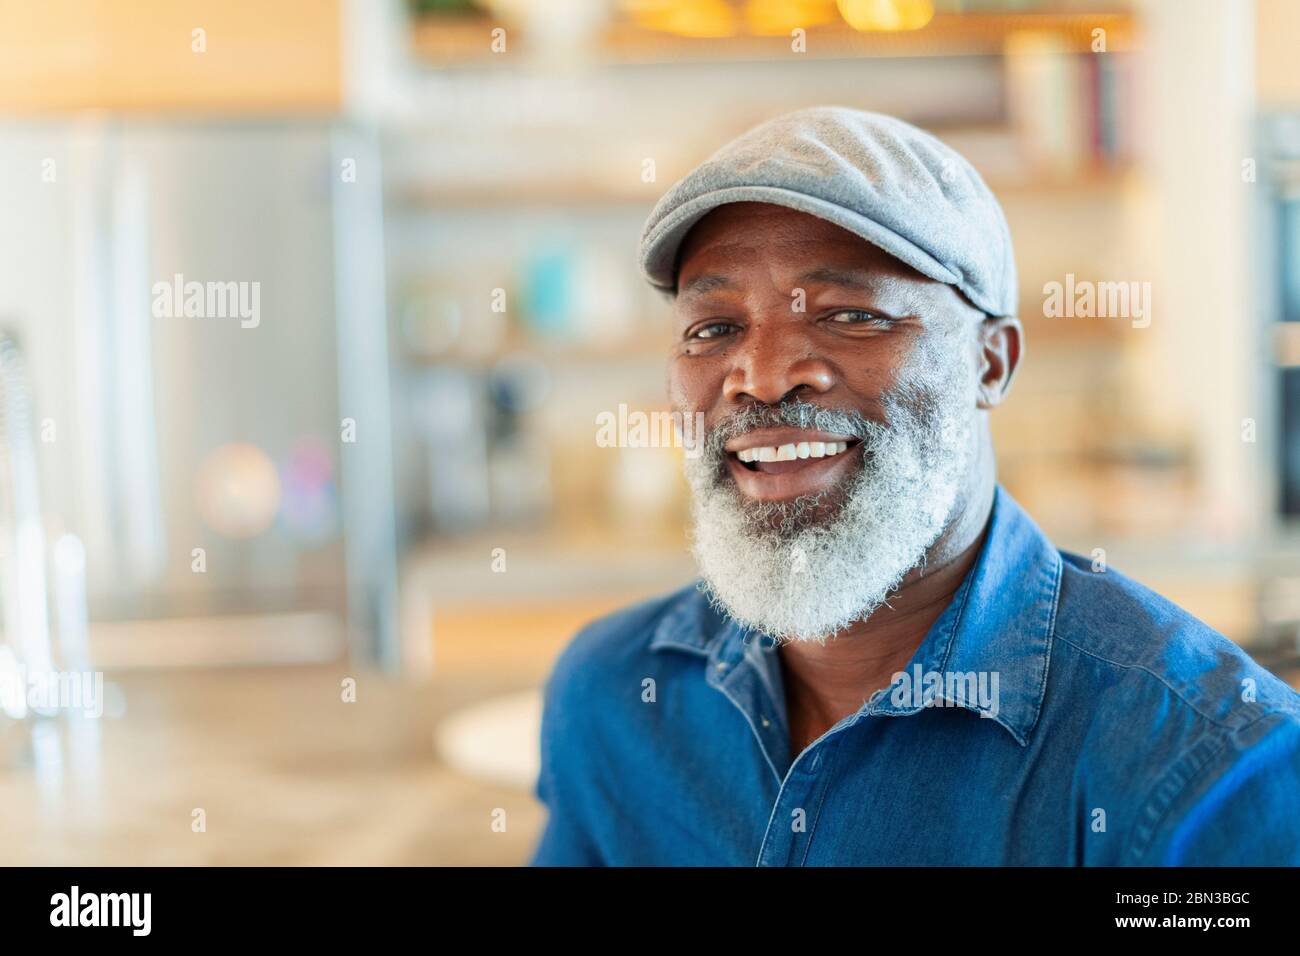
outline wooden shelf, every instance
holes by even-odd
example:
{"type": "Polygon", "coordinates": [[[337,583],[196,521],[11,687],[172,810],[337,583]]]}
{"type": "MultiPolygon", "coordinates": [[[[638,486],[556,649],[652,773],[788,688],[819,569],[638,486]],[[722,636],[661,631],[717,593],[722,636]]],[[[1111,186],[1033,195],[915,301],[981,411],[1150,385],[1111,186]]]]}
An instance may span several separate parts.
{"type": "Polygon", "coordinates": [[[606,366],[617,363],[644,364],[661,367],[671,344],[664,325],[665,335],[656,339],[645,336],[595,343],[576,338],[571,340],[549,340],[514,330],[505,342],[488,354],[480,355],[466,354],[461,350],[435,354],[421,352],[403,345],[400,360],[412,368],[452,366],[486,372],[507,356],[524,354],[553,366],[606,366]]]}
{"type": "Polygon", "coordinates": [[[662,182],[644,184],[642,188],[623,188],[597,183],[576,176],[566,182],[548,178],[544,181],[512,181],[508,182],[425,185],[399,187],[388,199],[389,207],[395,210],[437,211],[442,209],[458,212],[521,206],[536,207],[558,206],[573,207],[630,204],[644,205],[647,213],[665,189],[662,182]]]}
{"type": "MultiPolygon", "coordinates": [[[[807,28],[807,53],[796,56],[822,58],[1000,55],[1007,37],[1024,31],[1057,33],[1069,51],[1091,52],[1092,30],[1105,29],[1107,52],[1122,52],[1134,48],[1137,32],[1134,17],[1126,12],[1093,13],[937,14],[925,28],[908,31],[859,32],[842,23],[807,28]]],[[[723,37],[685,37],[648,30],[626,21],[616,21],[599,34],[590,52],[599,63],[634,64],[782,59],[791,58],[789,35],[765,36],[745,34],[723,37]]],[[[424,17],[412,22],[411,45],[418,59],[434,66],[463,66],[498,62],[514,53],[526,56],[535,51],[526,34],[504,23],[509,31],[510,53],[494,55],[490,50],[491,30],[503,24],[489,17],[424,17]]]]}
{"type": "MultiPolygon", "coordinates": [[[[504,207],[573,207],[615,205],[644,205],[647,212],[664,192],[663,182],[671,182],[687,171],[662,177],[662,182],[619,188],[576,178],[564,182],[549,177],[543,182],[516,181],[491,184],[482,183],[427,185],[399,187],[388,199],[391,210],[409,212],[446,210],[460,213],[504,207]]],[[[1022,195],[1046,198],[1052,194],[1066,192],[1083,194],[1119,190],[1139,182],[1133,169],[1086,170],[1072,176],[1033,173],[1023,178],[986,177],[986,182],[996,195],[1022,195]]]]}
{"type": "Polygon", "coordinates": [[[213,4],[202,0],[136,0],[132,2],[47,0],[41,3],[0,3],[0,111],[22,114],[98,109],[128,112],[203,114],[277,114],[292,112],[329,115],[338,111],[342,98],[341,17],[337,0],[284,0],[274,3],[235,0],[213,4]],[[206,30],[204,52],[195,52],[192,30],[206,30]]]}

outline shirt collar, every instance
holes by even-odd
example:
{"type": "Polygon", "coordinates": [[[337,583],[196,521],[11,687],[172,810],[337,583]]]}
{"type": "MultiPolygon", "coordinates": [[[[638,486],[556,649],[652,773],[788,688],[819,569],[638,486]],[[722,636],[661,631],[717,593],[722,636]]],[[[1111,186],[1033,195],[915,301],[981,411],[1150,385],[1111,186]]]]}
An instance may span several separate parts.
{"type": "MultiPolygon", "coordinates": [[[[987,716],[1006,729],[1024,747],[1038,719],[1044,698],[1062,571],[1061,555],[1016,501],[999,485],[995,491],[988,532],[978,556],[950,603],[924,638],[904,672],[910,675],[997,674],[996,714],[991,707],[987,716]]],[[[701,592],[675,603],[659,621],[649,648],[654,651],[671,649],[696,653],[709,659],[711,667],[735,665],[753,646],[750,635],[714,607],[701,592]]],[[[887,689],[865,703],[861,713],[903,716],[919,712],[925,706],[910,700],[899,704],[887,689]]],[[[979,712],[978,701],[956,700],[951,703],[979,712]]],[[[765,637],[758,644],[766,651],[775,646],[765,637]]]]}

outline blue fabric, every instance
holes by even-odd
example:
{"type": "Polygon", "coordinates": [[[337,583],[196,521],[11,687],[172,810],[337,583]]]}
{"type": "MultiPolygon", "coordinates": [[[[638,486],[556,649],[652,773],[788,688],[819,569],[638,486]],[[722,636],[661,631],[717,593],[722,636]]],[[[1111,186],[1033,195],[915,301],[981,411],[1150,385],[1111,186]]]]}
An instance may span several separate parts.
{"type": "Polygon", "coordinates": [[[1300,865],[1300,696],[1220,634],[1115,570],[1093,571],[1089,560],[1055,549],[1015,501],[999,487],[984,547],[953,599],[922,642],[905,672],[998,674],[996,708],[919,703],[892,688],[879,692],[798,755],[791,755],[778,653],[770,640],[743,631],[711,607],[695,585],[603,618],[580,632],[560,656],[546,685],[537,794],[550,813],[532,860],[533,865],[1300,865]]]}

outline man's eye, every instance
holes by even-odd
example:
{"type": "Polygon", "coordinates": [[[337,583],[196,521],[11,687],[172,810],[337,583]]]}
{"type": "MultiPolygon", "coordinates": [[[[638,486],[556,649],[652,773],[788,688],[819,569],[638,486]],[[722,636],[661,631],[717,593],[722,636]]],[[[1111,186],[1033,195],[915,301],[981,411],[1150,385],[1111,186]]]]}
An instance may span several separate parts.
{"type": "Polygon", "coordinates": [[[715,322],[699,327],[692,333],[690,337],[695,338],[710,338],[725,334],[729,330],[734,327],[730,323],[722,322],[715,322]]]}
{"type": "Polygon", "coordinates": [[[891,319],[863,310],[842,310],[829,316],[829,320],[838,324],[857,325],[872,325],[878,327],[886,327],[892,324],[891,319]]]}

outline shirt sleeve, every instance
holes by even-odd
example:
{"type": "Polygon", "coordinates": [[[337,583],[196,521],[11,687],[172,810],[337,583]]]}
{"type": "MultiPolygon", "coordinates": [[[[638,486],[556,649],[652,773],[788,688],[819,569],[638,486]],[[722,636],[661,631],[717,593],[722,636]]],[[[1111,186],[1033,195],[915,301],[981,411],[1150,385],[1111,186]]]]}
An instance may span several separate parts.
{"type": "Polygon", "coordinates": [[[1230,734],[1216,757],[1190,779],[1170,806],[1162,824],[1142,858],[1143,864],[1165,866],[1300,866],[1300,715],[1276,712],[1230,734]]]}
{"type": "Polygon", "coordinates": [[[562,656],[545,687],[540,739],[540,770],[533,793],[547,808],[547,819],[530,861],[529,866],[602,866],[602,861],[583,822],[580,770],[582,741],[573,732],[573,711],[569,703],[571,681],[566,660],[562,656]]]}

